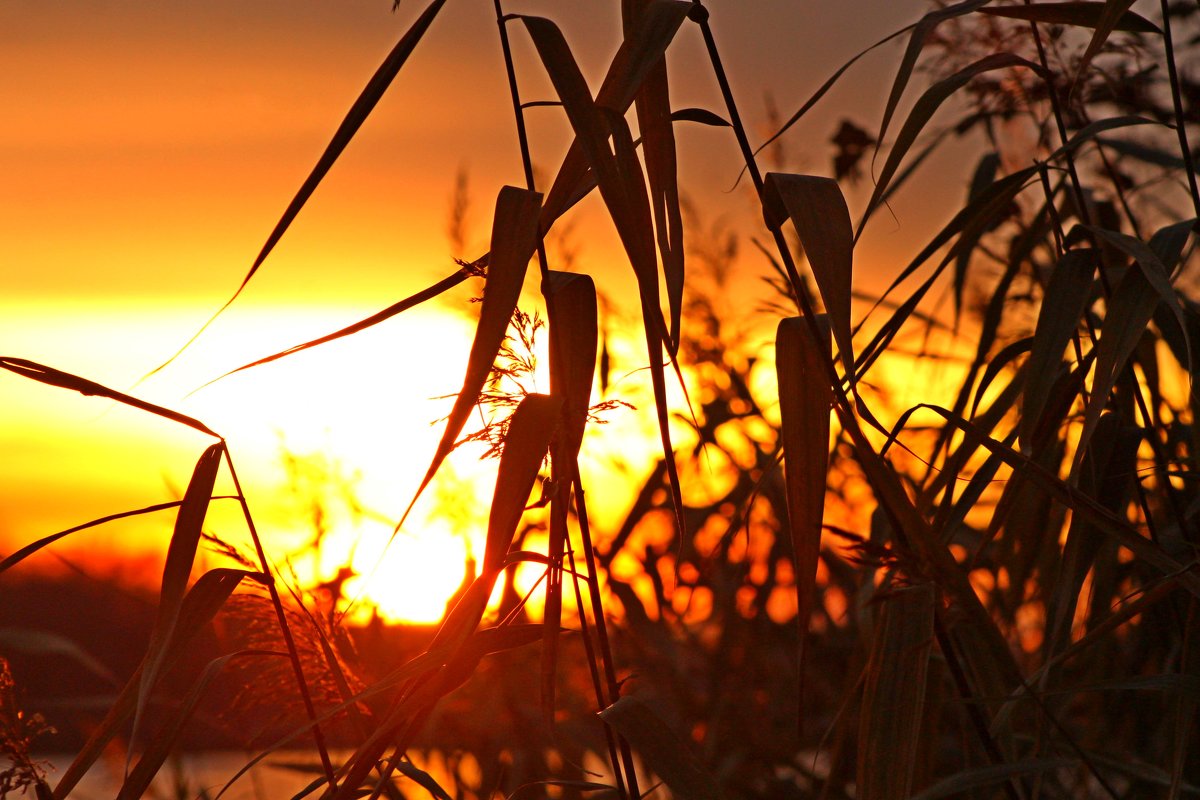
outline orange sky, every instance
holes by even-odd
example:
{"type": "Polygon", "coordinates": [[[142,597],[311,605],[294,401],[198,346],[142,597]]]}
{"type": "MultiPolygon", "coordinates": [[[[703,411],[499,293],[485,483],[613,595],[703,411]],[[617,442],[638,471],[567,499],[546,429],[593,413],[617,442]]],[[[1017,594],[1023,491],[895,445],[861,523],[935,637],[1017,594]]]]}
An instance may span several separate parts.
{"type": "MultiPolygon", "coordinates": [[[[405,0],[395,15],[389,2],[266,2],[146,3],[99,0],[87,3],[0,4],[0,176],[0,353],[46,363],[124,390],[178,347],[229,296],[361,87],[424,4],[405,0]]],[[[340,344],[185,397],[188,391],[240,363],[340,327],[423,287],[453,270],[450,255],[477,256],[485,250],[493,198],[502,184],[522,181],[491,3],[451,1],[377,109],[239,302],[175,365],[137,389],[139,396],[200,416],[230,438],[234,455],[248,464],[250,500],[282,520],[295,506],[281,489],[280,443],[298,453],[322,453],[363,474],[358,489],[388,519],[402,511],[433,449],[430,422],[445,413],[445,402],[427,398],[456,391],[471,329],[465,291],[452,296],[458,312],[434,306],[340,344]],[[468,252],[451,254],[445,232],[454,175],[469,170],[472,200],[468,252]]],[[[0,552],[91,517],[170,499],[185,482],[204,439],[163,421],[0,374],[0,552]]],[[[752,4],[726,0],[707,4],[747,121],[755,131],[765,131],[764,99],[769,93],[785,116],[856,51],[920,15],[924,2],[775,1],[752,4]]],[[[845,115],[868,128],[877,123],[898,54],[895,46],[863,61],[786,143],[794,169],[828,175],[831,148],[825,141],[845,115]]],[[[753,234],[745,188],[727,194],[739,161],[731,135],[713,128],[678,127],[682,187],[710,222],[721,217],[753,234]]],[[[578,1],[506,4],[506,10],[547,14],[559,22],[594,86],[616,43],[615,5],[578,1]]],[[[874,283],[921,241],[940,205],[923,201],[897,220],[881,213],[859,251],[860,276],[874,283]]],[[[598,203],[587,201],[575,215],[576,268],[592,272],[616,298],[629,289],[628,269],[598,203]]],[[[699,35],[686,23],[671,59],[674,105],[723,109],[704,71],[699,35]]],[[[529,112],[535,163],[546,173],[556,167],[567,141],[565,120],[556,108],[529,112]]],[[[170,518],[79,534],[85,557],[138,540],[153,550],[170,518]]],[[[525,99],[553,96],[521,30],[513,29],[525,99]]],[[[747,287],[765,270],[747,242],[741,261],[747,287]]],[[[961,196],[965,175],[946,180],[946,209],[961,196]]],[[[649,423],[625,419],[628,442],[649,423]]],[[[453,465],[467,475],[480,468],[465,457],[453,465]]]]}

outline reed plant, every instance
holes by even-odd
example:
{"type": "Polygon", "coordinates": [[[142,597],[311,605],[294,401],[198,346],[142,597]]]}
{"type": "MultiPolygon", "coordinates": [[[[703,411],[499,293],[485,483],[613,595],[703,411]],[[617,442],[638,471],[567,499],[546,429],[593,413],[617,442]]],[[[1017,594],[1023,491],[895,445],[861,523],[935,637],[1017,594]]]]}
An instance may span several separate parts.
{"type": "MultiPolygon", "coordinates": [[[[550,348],[550,392],[507,395],[502,427],[491,432],[500,463],[479,567],[425,647],[381,675],[360,667],[334,616],[324,619],[271,568],[226,440],[199,420],[15,356],[0,361],[11,374],[133,406],[212,437],[176,510],[154,629],[141,666],[53,789],[32,765],[13,774],[46,796],[67,798],[114,737],[128,739],[129,759],[120,798],[142,797],[218,673],[238,663],[270,666],[271,697],[297,720],[246,767],[284,748],[311,748],[318,773],[301,797],[451,796],[407,756],[421,746],[471,754],[480,767],[454,793],[641,796],[663,788],[675,797],[1178,797],[1200,793],[1197,520],[1195,342],[1200,325],[1193,238],[1200,202],[1192,145],[1199,113],[1194,78],[1195,6],[1166,3],[1136,12],[1132,2],[944,2],[889,38],[902,47],[876,131],[843,126],[835,177],[759,169],[763,149],[808,114],[860,56],[840,67],[755,150],[721,62],[720,21],[698,0],[622,0],[622,39],[599,87],[586,83],[567,40],[552,19],[508,12],[493,0],[524,169],[524,185],[497,191],[489,251],[359,323],[242,366],[250,370],[379,324],[472,278],[485,279],[477,326],[461,387],[417,495],[435,478],[511,350],[526,271],[537,270],[550,348]],[[580,199],[597,191],[634,274],[662,456],[618,530],[604,537],[592,531],[579,464],[602,349],[595,281],[586,271],[554,270],[542,242],[580,199]],[[720,301],[732,248],[708,248],[681,199],[674,129],[697,124],[719,127],[740,152],[765,224],[757,242],[773,296],[774,352],[740,350],[720,301]],[[913,258],[889,266],[890,286],[874,294],[854,281],[856,243],[939,149],[958,139],[977,148],[966,199],[913,258]],[[574,136],[549,186],[536,185],[511,37],[529,38],[574,136]],[[150,702],[201,630],[233,602],[257,604],[258,632],[213,661],[150,727],[150,702]],[[237,564],[191,576],[218,473],[230,476],[254,546],[237,564]],[[682,35],[703,39],[721,108],[675,108],[666,55],[682,35]],[[513,596],[494,625],[482,626],[495,582],[525,562],[544,567],[544,614],[535,622],[513,596]],[[942,359],[953,390],[899,407],[883,373],[942,359]],[[540,476],[548,549],[533,553],[519,545],[523,517],[540,476]],[[688,448],[673,443],[668,387],[688,384],[688,448]],[[842,187],[870,159],[870,196],[853,218],[842,187]],[[719,490],[692,491],[716,458],[727,472],[719,490]],[[588,750],[607,762],[602,776],[583,769],[588,750]],[[753,376],[774,364],[772,391],[753,376]]],[[[248,284],[392,83],[445,3],[435,0],[422,10],[359,96],[241,282],[248,284]]],[[[117,514],[32,543],[0,562],[0,573],[73,531],[162,506],[117,514]]]]}

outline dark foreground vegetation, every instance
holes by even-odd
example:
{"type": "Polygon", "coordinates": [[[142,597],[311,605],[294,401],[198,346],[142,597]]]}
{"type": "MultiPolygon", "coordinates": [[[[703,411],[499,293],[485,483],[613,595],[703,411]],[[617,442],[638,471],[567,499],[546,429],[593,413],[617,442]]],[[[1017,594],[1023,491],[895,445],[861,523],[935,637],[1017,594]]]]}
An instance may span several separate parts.
{"type": "MultiPolygon", "coordinates": [[[[679,797],[1186,797],[1200,792],[1197,445],[1192,379],[1200,331],[1194,229],[1200,205],[1193,151],[1200,87],[1195,81],[1196,4],[958,2],[939,6],[896,35],[901,51],[877,130],[841,125],[834,178],[761,171],[720,64],[720,22],[698,2],[624,0],[624,39],[601,86],[587,86],[560,31],[549,19],[498,14],[500,37],[530,37],[576,138],[549,185],[535,187],[527,150],[524,187],[499,190],[489,252],[356,326],[250,364],[250,368],[381,322],[468,280],[485,277],[478,327],[462,387],[428,471],[427,484],[459,440],[481,396],[491,407],[500,467],[480,569],[440,626],[408,653],[344,628],[338,614],[270,570],[239,485],[250,541],[225,567],[191,576],[217,474],[235,468],[225,441],[201,422],[15,356],[0,361],[11,374],[133,405],[213,436],[181,501],[155,608],[136,658],[111,667],[124,682],[52,788],[22,754],[40,724],[8,701],[0,721],[15,758],[1,785],[65,798],[114,740],[130,753],[121,798],[141,797],[170,753],[205,717],[237,730],[239,713],[272,726],[241,725],[263,752],[309,750],[314,771],[310,797],[536,794],[636,797],[657,788],[679,797]],[[598,190],[636,276],[663,454],[620,530],[593,537],[577,463],[601,353],[596,288],[587,273],[557,271],[540,243],[577,201],[598,190]],[[752,392],[755,360],[740,349],[721,303],[730,248],[706,247],[681,210],[673,128],[714,125],[743,156],[767,226],[756,240],[773,290],[775,393],[752,392]],[[893,284],[872,298],[853,282],[855,242],[904,184],[920,184],[926,159],[954,140],[978,145],[963,205],[915,256],[889,266],[893,284]],[[546,319],[553,381],[548,394],[502,394],[495,368],[528,269],[538,273],[546,319]],[[726,104],[709,110],[672,107],[664,55],[678,36],[702,36],[726,104]],[[526,560],[545,566],[545,619],[532,623],[511,591],[495,620],[484,612],[493,585],[526,560]],[[912,408],[898,407],[884,369],[912,370],[939,358],[953,388],[912,408]],[[410,763],[405,753],[431,747],[473,755],[481,774],[443,789],[410,763]],[[694,377],[687,448],[672,447],[665,396],[679,369],[694,377]],[[871,198],[852,221],[841,187],[871,160],[871,198]],[[545,527],[547,553],[522,549],[531,524],[545,527]],[[548,507],[521,520],[540,474],[548,507]],[[584,751],[602,755],[606,775],[584,772],[584,751]]],[[[365,88],[246,276],[248,282],[404,64],[444,2],[433,0],[365,88]]],[[[820,108],[827,85],[796,107],[776,135],[820,108]]],[[[525,143],[515,64],[508,62],[516,121],[525,143]]],[[[6,572],[45,540],[0,561],[6,572]]]]}

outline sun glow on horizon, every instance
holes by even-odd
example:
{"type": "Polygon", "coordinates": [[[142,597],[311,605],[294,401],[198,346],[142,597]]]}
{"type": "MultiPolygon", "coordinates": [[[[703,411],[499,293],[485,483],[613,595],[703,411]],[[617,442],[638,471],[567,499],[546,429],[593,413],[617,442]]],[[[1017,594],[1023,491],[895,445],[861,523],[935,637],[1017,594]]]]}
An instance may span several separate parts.
{"type": "MultiPolygon", "coordinates": [[[[364,621],[374,609],[388,623],[434,624],[471,572],[467,559],[482,557],[498,461],[480,459],[484,446],[466,443],[449,457],[390,546],[394,525],[422,482],[463,375],[474,329],[470,317],[436,304],[418,307],[370,330],[205,384],[231,368],[339,328],[371,313],[371,309],[314,305],[236,306],[164,372],[135,387],[129,386],[200,311],[130,300],[125,308],[90,308],[84,303],[35,309],[0,323],[18,352],[200,420],[225,437],[269,558],[307,590],[335,584],[343,599],[357,598],[354,620],[364,621]],[[96,331],[87,339],[61,333],[65,318],[96,331]]],[[[0,401],[22,422],[3,431],[10,451],[22,458],[0,467],[0,486],[21,487],[21,495],[0,496],[6,524],[0,535],[0,553],[12,551],[40,537],[105,515],[180,498],[206,439],[180,425],[102,399],[88,398],[11,376],[0,384],[0,401]],[[64,493],[61,475],[74,474],[89,494],[64,493]]],[[[164,512],[68,537],[53,550],[147,587],[156,587],[175,513],[164,512]]],[[[585,479],[611,501],[592,508],[594,531],[611,524],[627,500],[629,473],[652,463],[653,450],[638,433],[650,422],[634,409],[619,409],[605,414],[611,424],[585,447],[585,479]]],[[[205,528],[253,553],[236,502],[212,504],[205,528]]],[[[532,592],[527,612],[540,619],[542,563],[517,566],[513,585],[520,596],[532,592]]],[[[549,391],[547,340],[544,328],[536,340],[537,372],[523,381],[523,391],[549,391]]],[[[545,536],[535,526],[520,549],[545,551],[545,536]]],[[[634,398],[641,372],[621,378],[620,396],[634,398]]],[[[623,364],[638,362],[620,338],[609,341],[623,364]]],[[[55,558],[37,557],[28,568],[55,568],[55,558]]],[[[234,491],[223,469],[217,494],[234,491]]],[[[474,413],[463,434],[478,428],[484,417],[474,413]]],[[[206,552],[197,571],[221,562],[206,552]]],[[[490,607],[499,605],[503,582],[498,582],[490,607]]]]}

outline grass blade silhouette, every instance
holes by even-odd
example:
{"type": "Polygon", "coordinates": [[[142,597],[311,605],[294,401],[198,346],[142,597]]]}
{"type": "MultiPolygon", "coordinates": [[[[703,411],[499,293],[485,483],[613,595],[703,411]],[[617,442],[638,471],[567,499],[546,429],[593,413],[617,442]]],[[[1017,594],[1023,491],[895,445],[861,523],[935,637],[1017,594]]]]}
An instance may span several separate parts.
{"type": "MultiPolygon", "coordinates": [[[[829,456],[830,416],[835,397],[822,364],[831,345],[827,318],[820,318],[818,325],[826,333],[821,353],[798,317],[780,321],[776,337],[776,364],[784,459],[785,489],[794,563],[799,643],[800,708],[803,709],[803,687],[806,648],[805,643],[814,602],[818,562],[820,551],[829,456]]],[[[803,729],[802,712],[797,727],[803,729]]]]}
{"type": "Polygon", "coordinates": [[[361,127],[398,74],[444,4],[446,0],[433,0],[394,47],[376,71],[353,104],[314,167],[278,221],[240,284],[233,294],[176,353],[141,378],[139,383],[159,372],[175,360],[237,299],[285,233],[331,168],[361,127]]]}
{"type": "MultiPolygon", "coordinates": [[[[625,119],[610,108],[595,103],[562,33],[552,21],[536,17],[522,17],[562,103],[588,164],[595,176],[603,201],[613,221],[637,279],[648,358],[665,461],[671,478],[670,487],[678,536],[686,535],[681,491],[670,437],[662,352],[670,337],[659,303],[659,281],[649,201],[641,169],[625,119]]],[[[672,3],[665,7],[677,7],[685,4],[672,3]]],[[[649,68],[654,59],[647,59],[649,68]]]]}
{"type": "Polygon", "coordinates": [[[624,696],[600,713],[600,717],[626,738],[643,759],[646,766],[670,788],[673,796],[685,800],[720,800],[722,796],[717,779],[692,753],[686,743],[669,728],[647,703],[633,696],[624,696]]]}
{"type": "Polygon", "coordinates": [[[1032,453],[1034,432],[1041,417],[1061,365],[1063,355],[1072,334],[1078,327],[1091,295],[1098,260],[1096,250],[1085,249],[1069,251],[1054,265],[1038,315],[1028,366],[1028,376],[1023,395],[1019,425],[1022,451],[1028,455],[1032,453]]]}
{"type": "MultiPolygon", "coordinates": [[[[192,637],[206,626],[241,582],[246,579],[262,581],[261,574],[243,570],[220,568],[208,571],[199,578],[189,591],[181,607],[175,633],[169,645],[167,658],[163,662],[164,671],[168,670],[179,660],[192,637]]],[[[68,796],[99,757],[112,739],[123,732],[124,727],[136,711],[141,678],[147,662],[144,658],[142,664],[129,680],[103,719],[91,733],[87,741],[63,774],[54,790],[54,796],[60,800],[68,796]]]]}
{"type": "Polygon", "coordinates": [[[862,800],[904,800],[910,796],[923,714],[927,672],[933,644],[936,591],[931,584],[923,583],[890,593],[883,601],[867,668],[859,727],[856,797],[862,800]]]}
{"type": "Polygon", "coordinates": [[[568,534],[568,514],[571,488],[575,479],[575,467],[586,426],[597,357],[598,335],[597,297],[594,283],[589,276],[550,270],[544,290],[549,318],[551,393],[562,401],[562,415],[559,434],[553,442],[551,459],[553,484],[557,489],[550,506],[550,525],[548,549],[549,563],[543,619],[542,668],[542,705],[548,729],[552,728],[555,703],[555,682],[557,671],[557,650],[562,607],[563,561],[568,534]]]}
{"type": "Polygon", "coordinates": [[[138,692],[138,698],[130,740],[130,758],[138,741],[140,723],[151,693],[162,674],[164,664],[168,656],[168,647],[175,634],[201,534],[203,525],[225,449],[224,442],[209,446],[200,457],[179,508],[164,567],[156,620],[152,632],[138,692]]]}
{"type": "Polygon", "coordinates": [[[776,228],[783,224],[784,219],[791,219],[807,256],[828,316],[828,323],[847,373],[853,382],[854,359],[851,329],[851,290],[853,266],[853,232],[849,212],[840,188],[835,180],[815,176],[767,173],[764,206],[769,227],[776,228]]]}
{"type": "Polygon", "coordinates": [[[855,232],[855,240],[859,239],[867,222],[878,205],[899,165],[933,115],[949,97],[961,89],[973,78],[988,71],[1018,67],[1028,68],[1039,74],[1043,72],[1040,66],[1011,53],[998,53],[984,57],[933,85],[918,98],[896,137],[877,179],[875,188],[855,232]]]}
{"type": "Polygon", "coordinates": [[[303,351],[365,330],[438,296],[463,282],[474,275],[479,274],[474,264],[465,265],[455,272],[432,285],[364,319],[336,331],[240,366],[202,385],[196,391],[236,373],[269,363],[303,351]]]}
{"type": "Polygon", "coordinates": [[[1049,24],[1085,27],[1096,29],[1111,25],[1111,31],[1162,34],[1162,29],[1139,14],[1127,9],[1112,22],[1113,12],[1105,2],[1049,2],[1023,6],[991,6],[980,9],[979,13],[989,15],[1049,24]]]}
{"type": "Polygon", "coordinates": [[[0,367],[33,380],[46,384],[72,390],[84,395],[104,397],[118,402],[174,421],[216,438],[222,438],[201,422],[191,417],[111,389],[95,382],[24,359],[12,357],[0,357],[0,367]]]}
{"type": "Polygon", "coordinates": [[[492,230],[492,239],[485,290],[475,335],[473,339],[463,383],[450,413],[433,459],[414,497],[396,529],[400,528],[411,509],[455,445],[465,423],[476,403],[502,343],[519,296],[528,265],[537,244],[541,194],[505,185],[498,196],[492,230]]]}

